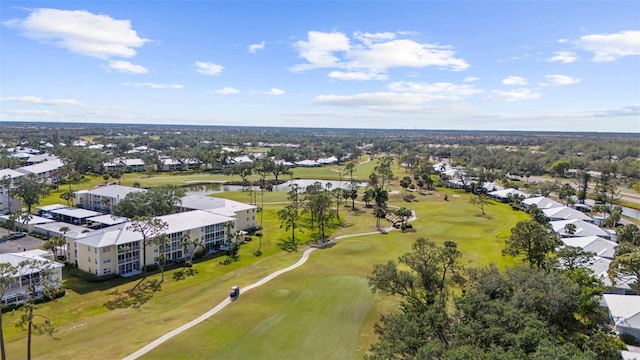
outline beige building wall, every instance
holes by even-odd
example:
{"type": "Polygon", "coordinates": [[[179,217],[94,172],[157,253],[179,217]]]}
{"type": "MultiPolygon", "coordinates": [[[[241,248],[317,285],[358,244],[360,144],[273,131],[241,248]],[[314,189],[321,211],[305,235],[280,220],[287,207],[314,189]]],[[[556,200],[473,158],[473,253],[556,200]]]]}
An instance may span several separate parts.
{"type": "Polygon", "coordinates": [[[257,225],[257,220],[258,214],[256,208],[251,208],[253,209],[242,210],[235,212],[236,216],[236,229],[243,230],[255,228],[257,225]]]}

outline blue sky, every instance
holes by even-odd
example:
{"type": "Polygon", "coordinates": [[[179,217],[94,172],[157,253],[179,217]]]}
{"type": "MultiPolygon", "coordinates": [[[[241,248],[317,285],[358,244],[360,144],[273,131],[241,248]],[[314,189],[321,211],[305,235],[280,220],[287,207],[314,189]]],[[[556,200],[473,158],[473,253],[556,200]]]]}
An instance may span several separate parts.
{"type": "Polygon", "coordinates": [[[640,1],[205,1],[5,1],[0,2],[0,120],[75,122],[364,128],[640,132],[640,1]]]}

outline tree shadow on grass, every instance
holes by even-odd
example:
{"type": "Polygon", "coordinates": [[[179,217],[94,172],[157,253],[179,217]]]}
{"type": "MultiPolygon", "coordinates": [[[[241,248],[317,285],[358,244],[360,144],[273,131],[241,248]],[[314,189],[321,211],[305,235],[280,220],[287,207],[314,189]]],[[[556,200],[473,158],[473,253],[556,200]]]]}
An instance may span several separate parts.
{"type": "Polygon", "coordinates": [[[190,276],[195,276],[198,272],[197,270],[192,267],[187,267],[189,268],[183,268],[174,272],[173,271],[172,278],[177,281],[182,280],[183,280],[190,276]]]}
{"type": "Polygon", "coordinates": [[[150,280],[146,281],[143,279],[132,288],[123,292],[116,290],[108,294],[115,296],[115,298],[106,302],[104,306],[111,310],[121,308],[138,308],[149,301],[153,296],[154,293],[161,290],[161,284],[159,280],[150,280]]]}

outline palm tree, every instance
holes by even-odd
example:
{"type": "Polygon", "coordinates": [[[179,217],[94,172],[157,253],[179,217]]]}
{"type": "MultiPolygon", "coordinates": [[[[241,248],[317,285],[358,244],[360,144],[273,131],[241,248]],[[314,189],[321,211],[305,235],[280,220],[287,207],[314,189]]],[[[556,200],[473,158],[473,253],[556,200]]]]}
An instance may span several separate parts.
{"type": "Polygon", "coordinates": [[[376,218],[376,227],[379,231],[381,227],[381,224],[380,226],[381,221],[380,219],[385,217],[386,216],[386,212],[383,208],[379,207],[378,207],[374,209],[374,214],[376,218]]]}
{"type": "Polygon", "coordinates": [[[75,196],[74,192],[70,189],[61,193],[59,197],[63,200],[65,200],[70,207],[73,206],[73,202],[75,198],[75,196]]]}
{"type": "Polygon", "coordinates": [[[20,223],[20,231],[24,232],[24,225],[26,225],[33,217],[31,213],[30,212],[21,210],[20,212],[19,210],[19,216],[18,214],[17,219],[19,219],[20,223]]]}
{"type": "Polygon", "coordinates": [[[381,186],[377,186],[372,188],[372,191],[371,196],[374,201],[375,202],[377,207],[386,208],[386,203],[388,200],[388,191],[386,190],[381,186]]]}
{"type": "Polygon", "coordinates": [[[569,223],[564,226],[564,230],[566,234],[570,237],[574,235],[577,229],[575,224],[571,223],[569,223]]]}
{"type": "Polygon", "coordinates": [[[412,215],[412,211],[410,209],[403,207],[399,208],[401,209],[396,210],[395,214],[400,217],[401,221],[401,229],[405,230],[405,221],[412,215]]]}
{"type": "MultiPolygon", "coordinates": [[[[66,226],[64,226],[60,228],[59,231],[62,232],[62,236],[60,238],[61,241],[56,245],[60,246],[65,246],[66,244],[66,232],[67,234],[70,230],[70,228],[66,226]]],[[[63,255],[64,257],[64,254],[63,255]]]]}
{"type": "Polygon", "coordinates": [[[190,265],[191,263],[196,249],[203,246],[203,242],[197,237],[192,238],[188,233],[184,233],[180,239],[180,243],[183,248],[183,255],[185,260],[184,263],[185,267],[190,265]]]}

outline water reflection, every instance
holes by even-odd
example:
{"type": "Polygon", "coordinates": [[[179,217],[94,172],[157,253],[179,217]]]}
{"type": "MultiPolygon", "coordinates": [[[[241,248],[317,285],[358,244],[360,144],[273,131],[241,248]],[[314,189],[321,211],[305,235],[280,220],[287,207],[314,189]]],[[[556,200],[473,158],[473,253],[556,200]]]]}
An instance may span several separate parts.
{"type": "MultiPolygon", "coordinates": [[[[230,185],[218,183],[197,183],[197,184],[184,185],[187,195],[207,195],[229,191],[236,191],[247,190],[260,191],[259,186],[245,187],[238,185],[230,185]]],[[[318,182],[325,188],[329,182],[331,184],[330,188],[333,189],[337,188],[348,189],[352,186],[349,181],[331,181],[323,180],[301,179],[287,181],[279,185],[273,186],[273,191],[277,191],[288,192],[293,184],[297,184],[302,191],[308,186],[318,182]]],[[[360,187],[366,186],[366,183],[358,183],[360,187]]]]}

